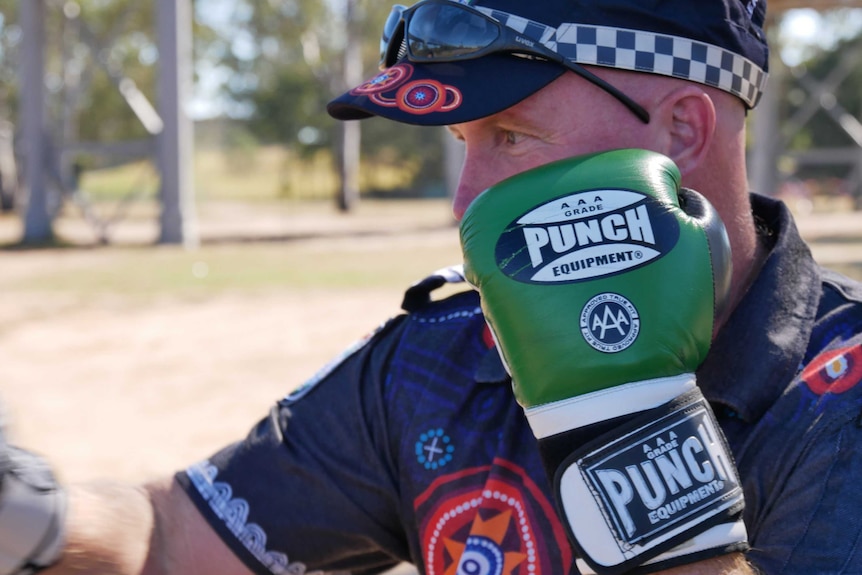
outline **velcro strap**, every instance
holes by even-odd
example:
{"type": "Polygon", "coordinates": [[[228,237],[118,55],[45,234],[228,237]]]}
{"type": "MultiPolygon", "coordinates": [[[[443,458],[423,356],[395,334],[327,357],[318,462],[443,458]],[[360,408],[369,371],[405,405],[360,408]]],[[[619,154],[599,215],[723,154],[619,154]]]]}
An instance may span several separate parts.
{"type": "Polygon", "coordinates": [[[6,451],[8,467],[0,482],[0,575],[13,575],[34,573],[56,561],[62,552],[66,509],[66,497],[47,465],[41,458],[24,450],[8,447],[6,451]]]}
{"type": "MultiPolygon", "coordinates": [[[[583,560],[600,575],[613,575],[631,570],[663,552],[719,524],[736,521],[744,505],[743,493],[732,456],[712,411],[699,389],[695,389],[662,406],[643,412],[569,456],[560,467],[555,477],[555,490],[567,528],[583,560]]],[[[739,532],[733,532],[734,541],[717,541],[714,548],[739,548],[739,532]]]]}

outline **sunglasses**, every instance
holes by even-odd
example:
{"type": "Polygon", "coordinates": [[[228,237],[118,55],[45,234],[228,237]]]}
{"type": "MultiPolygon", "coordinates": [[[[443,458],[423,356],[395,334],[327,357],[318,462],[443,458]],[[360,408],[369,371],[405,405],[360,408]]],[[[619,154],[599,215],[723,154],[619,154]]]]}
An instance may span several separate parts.
{"type": "Polygon", "coordinates": [[[394,5],[385,23],[380,44],[380,69],[388,68],[403,58],[415,63],[448,62],[475,59],[493,53],[505,53],[555,62],[600,88],[619,101],[645,123],[650,121],[649,113],[642,107],[621,91],[582,66],[567,59],[539,42],[520,33],[472,7],[449,0],[423,0],[409,8],[401,5],[394,5]]]}

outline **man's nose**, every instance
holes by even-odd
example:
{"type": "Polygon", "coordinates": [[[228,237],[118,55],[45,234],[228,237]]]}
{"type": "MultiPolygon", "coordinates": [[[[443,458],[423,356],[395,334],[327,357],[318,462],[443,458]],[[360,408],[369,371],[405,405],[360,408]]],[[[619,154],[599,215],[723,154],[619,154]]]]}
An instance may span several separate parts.
{"type": "Polygon", "coordinates": [[[456,219],[460,221],[468,207],[479,194],[497,181],[492,178],[491,167],[488,162],[483,162],[478,159],[467,154],[463,163],[458,185],[454,194],[453,205],[453,212],[456,219]]]}

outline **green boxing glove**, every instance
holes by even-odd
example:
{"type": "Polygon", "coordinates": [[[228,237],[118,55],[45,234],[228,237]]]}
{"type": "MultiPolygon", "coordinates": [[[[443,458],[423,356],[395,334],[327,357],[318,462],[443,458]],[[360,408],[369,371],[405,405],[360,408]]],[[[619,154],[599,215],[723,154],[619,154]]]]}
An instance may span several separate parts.
{"type": "Polygon", "coordinates": [[[469,207],[460,226],[466,278],[481,294],[483,311],[511,377],[516,398],[524,409],[554,488],[559,511],[579,556],[578,567],[585,573],[649,572],[747,548],[747,534],[741,519],[743,494],[731,454],[710,407],[696,386],[695,370],[705,358],[711,342],[715,318],[728,293],[731,271],[730,250],[725,229],[711,205],[700,194],[679,188],[680,174],[671,159],[645,150],[619,150],[558,161],[518,175],[483,192],[469,207]]]}

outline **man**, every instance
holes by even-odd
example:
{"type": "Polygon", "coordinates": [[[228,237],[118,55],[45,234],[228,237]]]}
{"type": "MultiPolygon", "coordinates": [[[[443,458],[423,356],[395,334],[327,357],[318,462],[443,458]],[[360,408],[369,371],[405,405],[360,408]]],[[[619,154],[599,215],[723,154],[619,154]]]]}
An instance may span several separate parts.
{"type": "MultiPolygon", "coordinates": [[[[685,562],[667,573],[862,573],[862,492],[857,487],[862,471],[859,417],[862,395],[862,287],[816,265],[799,237],[789,213],[781,204],[748,193],[744,156],[746,111],[755,105],[765,82],[767,50],[762,30],[765,8],[760,0],[663,1],[605,0],[477,1],[468,8],[503,24],[506,30],[465,17],[452,2],[432,0],[447,18],[395,9],[383,35],[384,72],[330,104],[330,113],[343,120],[378,115],[412,123],[444,125],[466,144],[466,157],[454,203],[459,219],[481,191],[506,178],[564,158],[618,148],[644,148],[668,156],[680,169],[683,185],[708,197],[727,227],[734,261],[727,310],[716,319],[717,333],[708,356],[697,372],[697,383],[712,406],[733,453],[745,493],[745,524],[750,549],[743,555],[736,546],[685,562]],[[453,31],[463,35],[453,48],[453,31]]],[[[416,563],[424,573],[575,573],[575,558],[566,528],[579,519],[560,514],[533,432],[516,400],[473,291],[438,302],[429,302],[431,289],[458,275],[442,272],[411,288],[404,302],[410,313],[391,321],[282,401],[244,439],[169,479],[140,487],[108,486],[71,487],[64,550],[58,563],[44,573],[378,573],[402,560],[416,563]]]]}

